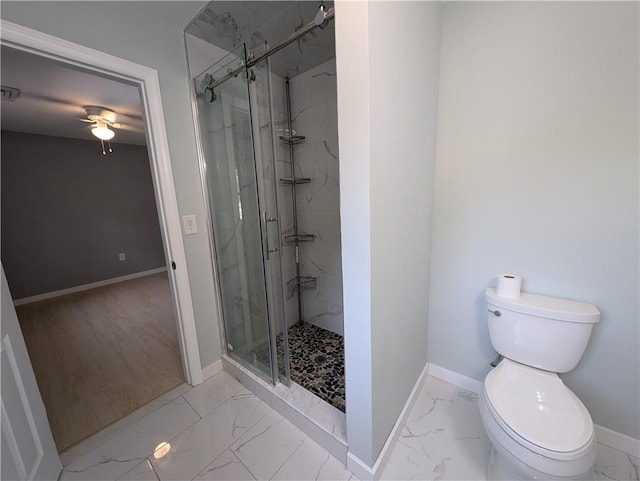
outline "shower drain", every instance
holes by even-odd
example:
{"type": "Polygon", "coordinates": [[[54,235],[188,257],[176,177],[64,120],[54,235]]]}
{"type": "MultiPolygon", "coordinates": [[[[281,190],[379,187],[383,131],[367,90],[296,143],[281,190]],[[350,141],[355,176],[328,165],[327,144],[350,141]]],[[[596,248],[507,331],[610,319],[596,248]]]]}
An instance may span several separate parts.
{"type": "Polygon", "coordinates": [[[318,364],[323,364],[327,361],[326,356],[322,355],[318,355],[314,358],[314,362],[318,364]]]}

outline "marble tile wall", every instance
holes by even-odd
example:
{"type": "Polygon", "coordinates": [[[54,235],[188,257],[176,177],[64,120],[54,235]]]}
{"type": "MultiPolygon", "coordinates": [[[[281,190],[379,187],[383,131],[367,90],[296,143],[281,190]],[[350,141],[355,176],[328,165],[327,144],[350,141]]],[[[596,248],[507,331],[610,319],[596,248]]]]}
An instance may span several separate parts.
{"type": "MultiPolygon", "coordinates": [[[[339,171],[337,121],[337,99],[335,58],[294,77],[290,81],[292,123],[297,135],[305,135],[305,141],[294,147],[294,168],[296,176],[311,178],[311,183],[297,186],[295,199],[298,211],[298,231],[315,235],[315,241],[301,244],[299,248],[301,275],[316,277],[316,289],[303,290],[303,319],[342,336],[343,330],[341,254],[339,199],[339,171]]],[[[287,207],[292,200],[290,187],[281,185],[279,193],[282,200],[280,208],[283,218],[283,235],[289,234],[293,228],[293,220],[287,207]]],[[[283,256],[285,281],[295,276],[294,254],[293,247],[284,247],[283,256]]],[[[279,145],[277,166],[282,177],[291,177],[288,150],[279,145]]],[[[298,320],[290,295],[287,301],[288,319],[298,320]]],[[[281,107],[276,114],[276,129],[285,128],[281,107]]]]}
{"type": "MultiPolygon", "coordinates": [[[[217,0],[210,3],[185,30],[192,35],[229,51],[244,41],[251,50],[266,41],[273,46],[288,38],[292,33],[313,20],[318,11],[320,2],[298,1],[231,1],[217,0]]],[[[325,62],[335,56],[335,26],[333,21],[324,29],[311,32],[272,58],[272,70],[281,77],[292,76],[325,62]]],[[[322,2],[327,10],[333,7],[333,1],[322,2]]]]}

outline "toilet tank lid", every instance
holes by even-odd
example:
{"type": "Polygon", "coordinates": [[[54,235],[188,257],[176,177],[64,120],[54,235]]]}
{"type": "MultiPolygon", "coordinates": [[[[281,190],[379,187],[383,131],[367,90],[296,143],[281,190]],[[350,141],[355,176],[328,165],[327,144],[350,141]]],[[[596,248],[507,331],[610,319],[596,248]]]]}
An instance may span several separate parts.
{"type": "Polygon", "coordinates": [[[485,297],[488,304],[525,314],[533,315],[546,318],[581,323],[595,323],[599,321],[600,317],[600,312],[595,305],[581,302],[558,298],[525,293],[521,293],[520,297],[516,298],[508,298],[498,296],[494,288],[487,288],[485,291],[485,297]]]}

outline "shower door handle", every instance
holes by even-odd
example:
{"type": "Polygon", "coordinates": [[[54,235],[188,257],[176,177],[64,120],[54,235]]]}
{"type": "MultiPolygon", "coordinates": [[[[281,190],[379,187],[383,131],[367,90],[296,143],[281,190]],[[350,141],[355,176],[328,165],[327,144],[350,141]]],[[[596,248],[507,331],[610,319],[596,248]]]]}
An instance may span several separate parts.
{"type": "Polygon", "coordinates": [[[269,218],[265,210],[263,216],[264,221],[265,243],[266,259],[269,260],[270,258],[270,254],[274,253],[278,251],[278,247],[270,248],[269,245],[269,241],[267,224],[270,222],[274,222],[278,219],[270,217],[269,218]]]}

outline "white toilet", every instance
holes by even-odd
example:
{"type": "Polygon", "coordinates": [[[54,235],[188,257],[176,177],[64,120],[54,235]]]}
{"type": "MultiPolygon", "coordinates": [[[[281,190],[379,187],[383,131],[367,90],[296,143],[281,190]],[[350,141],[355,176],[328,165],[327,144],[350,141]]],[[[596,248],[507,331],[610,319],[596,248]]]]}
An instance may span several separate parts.
{"type": "Polygon", "coordinates": [[[591,476],[596,454],[596,443],[592,419],[587,410],[575,394],[567,388],[557,374],[571,371],[582,357],[594,324],[599,321],[600,313],[595,305],[561,299],[524,293],[517,298],[500,297],[492,287],[485,291],[490,339],[494,347],[504,358],[486,377],[478,402],[483,425],[493,445],[487,476],[487,480],[552,480],[584,479],[591,476]]]}

